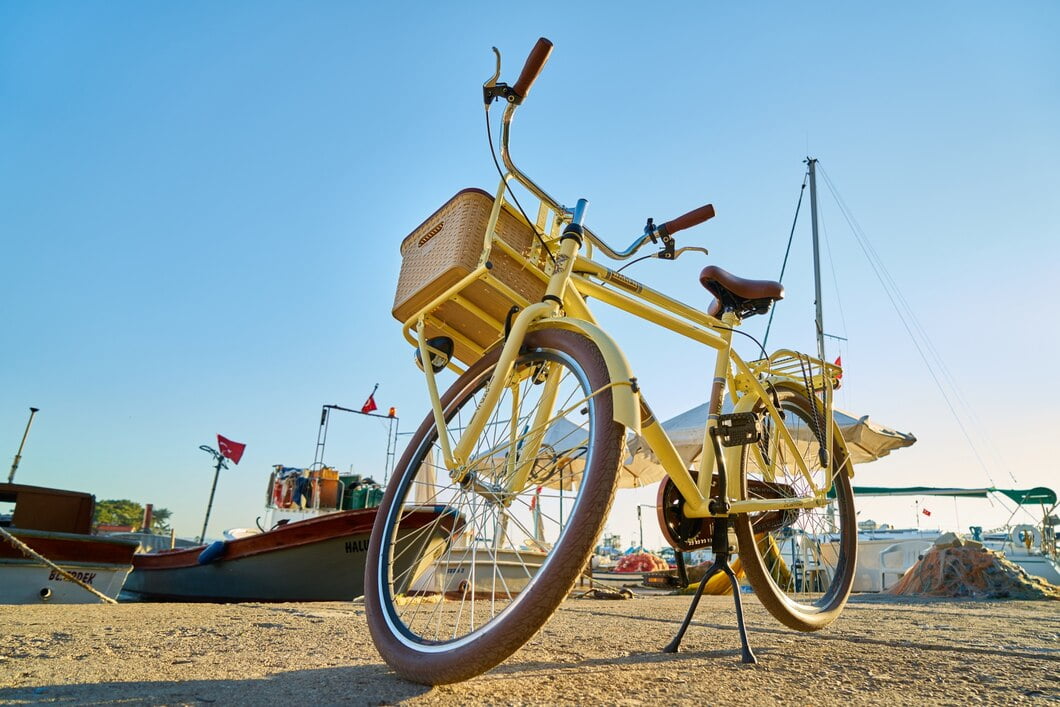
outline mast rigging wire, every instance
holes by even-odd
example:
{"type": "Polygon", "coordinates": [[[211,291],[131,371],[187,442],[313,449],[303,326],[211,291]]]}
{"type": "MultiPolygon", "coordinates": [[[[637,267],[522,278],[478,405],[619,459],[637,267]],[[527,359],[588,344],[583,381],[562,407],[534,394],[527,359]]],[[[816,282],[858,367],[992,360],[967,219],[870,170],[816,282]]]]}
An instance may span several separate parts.
{"type": "MultiPolygon", "coordinates": [[[[806,187],[809,174],[807,170],[801,187],[785,253],[778,281],[782,283],[789,257],[796,225],[806,187]]],[[[772,306],[766,329],[761,346],[764,352],[767,343],[776,308],[772,306]]]]}
{"type": "MultiPolygon", "coordinates": [[[[959,414],[939,375],[945,378],[959,404],[964,408],[969,419],[982,429],[975,416],[930,338],[906,300],[878,254],[850,211],[826,172],[822,169],[822,175],[854,237],[885,291],[901,322],[922,360],[973,454],[992,486],[996,486],[990,471],[964,422],[959,414]],[[936,362],[933,366],[931,358],[936,362]]],[[[1014,483],[1018,481],[1007,466],[1001,465],[1014,483]]],[[[988,439],[984,430],[980,434],[983,439],[988,439]]]]}

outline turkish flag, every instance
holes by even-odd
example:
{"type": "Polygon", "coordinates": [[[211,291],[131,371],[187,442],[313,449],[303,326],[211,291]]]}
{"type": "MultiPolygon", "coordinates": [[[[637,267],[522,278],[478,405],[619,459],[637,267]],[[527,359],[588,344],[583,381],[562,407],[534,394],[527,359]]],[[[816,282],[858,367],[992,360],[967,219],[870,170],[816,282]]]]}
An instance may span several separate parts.
{"type": "Polygon", "coordinates": [[[924,508],[923,510],[922,508],[922,513],[926,516],[932,516],[931,511],[927,510],[929,509],[924,508]]]}
{"type": "Polygon", "coordinates": [[[361,410],[362,413],[370,413],[377,410],[377,406],[374,400],[374,393],[372,393],[362,407],[361,410]]]}
{"type": "MultiPolygon", "coordinates": [[[[835,359],[834,365],[842,367],[841,355],[835,359]]],[[[836,379],[838,380],[842,379],[843,375],[842,370],[837,374],[836,379]]]]}
{"type": "Polygon", "coordinates": [[[231,460],[234,464],[238,464],[244,452],[246,445],[241,443],[235,442],[224,437],[218,434],[217,437],[221,455],[231,460]]]}

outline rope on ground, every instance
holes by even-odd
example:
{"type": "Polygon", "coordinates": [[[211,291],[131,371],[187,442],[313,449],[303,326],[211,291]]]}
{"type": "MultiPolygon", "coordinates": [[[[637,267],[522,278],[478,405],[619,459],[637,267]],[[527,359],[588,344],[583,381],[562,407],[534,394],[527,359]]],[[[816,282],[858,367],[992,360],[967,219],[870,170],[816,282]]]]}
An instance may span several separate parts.
{"type": "Polygon", "coordinates": [[[0,534],[12,545],[28,557],[32,559],[36,559],[57,572],[67,580],[73,582],[99,598],[105,603],[116,604],[119,602],[105,595],[38,553],[16,537],[0,526],[0,534]]]}
{"type": "Polygon", "coordinates": [[[633,599],[636,595],[629,589],[624,587],[617,589],[603,582],[597,581],[592,575],[591,569],[587,567],[582,573],[579,578],[579,585],[583,585],[587,581],[590,588],[577,594],[574,598],[581,599],[587,598],[598,599],[633,599]]]}
{"type": "Polygon", "coordinates": [[[610,600],[622,600],[635,598],[634,594],[630,589],[626,588],[617,589],[601,584],[599,586],[595,586],[584,592],[578,595],[579,599],[586,598],[610,600]]]}

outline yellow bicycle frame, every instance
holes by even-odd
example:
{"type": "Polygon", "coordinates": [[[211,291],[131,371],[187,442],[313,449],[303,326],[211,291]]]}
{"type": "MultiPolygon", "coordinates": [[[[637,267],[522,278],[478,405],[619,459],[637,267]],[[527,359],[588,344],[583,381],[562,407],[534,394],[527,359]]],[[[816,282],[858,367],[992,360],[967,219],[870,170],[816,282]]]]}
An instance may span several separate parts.
{"type": "MultiPolygon", "coordinates": [[[[614,398],[614,419],[643,438],[685,500],[684,513],[692,518],[718,516],[708,509],[711,473],[701,473],[696,481],[645,400],[626,359],[614,340],[598,326],[585,301],[589,296],[717,351],[699,469],[714,470],[716,459],[710,431],[717,426],[725,393],[733,398],[735,412],[757,411],[772,418],[780,443],[796,453],[788,455],[813,490],[812,496],[778,499],[744,499],[740,481],[744,447],[725,447],[724,457],[731,514],[826,506],[832,480],[817,486],[773,402],[769,388],[786,387],[802,390],[820,408],[826,432],[826,449],[840,448],[837,466],[853,474],[844,440],[834,427],[830,395],[842,371],[838,366],[784,349],[764,359],[747,363],[732,349],[732,333],[740,320],[730,312],[718,319],[652,289],[591,259],[593,244],[612,256],[614,252],[586,228],[586,255],[580,255],[581,242],[574,238],[563,238],[549,273],[542,271],[541,244],[519,253],[493,235],[510,179],[515,179],[540,200],[535,227],[554,244],[562,225],[571,221],[571,212],[561,206],[512,164],[508,150],[509,126],[516,106],[509,105],[504,115],[501,149],[507,172],[503,174],[488,223],[479,266],[460,281],[438,295],[404,323],[405,336],[420,352],[444,462],[452,480],[463,481],[475,461],[469,457],[513,372],[514,366],[528,332],[551,327],[575,331],[592,340],[605,358],[614,398]],[[460,298],[460,290],[480,277],[523,308],[512,321],[484,397],[454,446],[450,438],[426,339],[426,319],[442,302],[460,298]],[[492,247],[499,247],[547,280],[546,301],[531,303],[489,273],[488,258],[492,247]]],[[[522,489],[553,411],[555,385],[546,377],[542,401],[532,425],[521,439],[523,464],[517,469],[515,455],[509,457],[508,493],[522,489]]],[[[772,472],[754,444],[747,448],[769,480],[772,472]]],[[[459,337],[459,332],[447,331],[447,335],[459,337]]]]}

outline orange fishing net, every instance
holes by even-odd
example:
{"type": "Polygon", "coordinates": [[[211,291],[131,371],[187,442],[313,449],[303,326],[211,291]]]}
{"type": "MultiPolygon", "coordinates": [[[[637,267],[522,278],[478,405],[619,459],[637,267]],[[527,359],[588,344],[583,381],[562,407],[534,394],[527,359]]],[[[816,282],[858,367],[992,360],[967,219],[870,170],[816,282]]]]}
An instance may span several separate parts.
{"type": "Polygon", "coordinates": [[[1060,599],[1060,588],[1038,577],[1034,577],[999,553],[977,545],[937,546],[928,551],[903,577],[896,585],[886,590],[889,594],[913,596],[962,597],[1037,599],[1060,599]]]}

